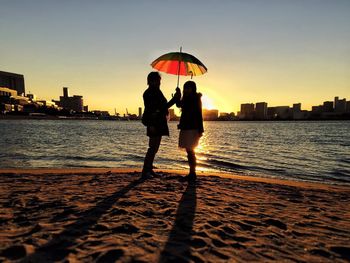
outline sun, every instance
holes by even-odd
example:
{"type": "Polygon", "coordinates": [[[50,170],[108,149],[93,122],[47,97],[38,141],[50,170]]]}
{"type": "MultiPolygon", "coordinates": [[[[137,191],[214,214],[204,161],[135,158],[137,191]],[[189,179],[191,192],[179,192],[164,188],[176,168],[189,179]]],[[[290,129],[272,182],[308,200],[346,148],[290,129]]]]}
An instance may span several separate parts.
{"type": "Polygon", "coordinates": [[[203,95],[202,98],[202,108],[205,109],[212,110],[210,109],[215,109],[215,106],[212,99],[205,95],[203,95]]]}

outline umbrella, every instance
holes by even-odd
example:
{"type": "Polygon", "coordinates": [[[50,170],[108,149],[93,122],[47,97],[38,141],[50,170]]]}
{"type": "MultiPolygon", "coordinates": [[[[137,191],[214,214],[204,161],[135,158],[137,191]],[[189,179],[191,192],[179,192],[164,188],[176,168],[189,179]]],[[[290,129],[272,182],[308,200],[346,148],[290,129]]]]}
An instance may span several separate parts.
{"type": "Polygon", "coordinates": [[[171,74],[178,75],[177,86],[179,86],[179,76],[182,75],[187,76],[191,75],[191,79],[194,76],[201,75],[207,72],[207,68],[202,62],[192,55],[187,53],[183,53],[181,47],[179,52],[171,52],[163,55],[158,58],[151,63],[151,66],[159,71],[171,74]]]}

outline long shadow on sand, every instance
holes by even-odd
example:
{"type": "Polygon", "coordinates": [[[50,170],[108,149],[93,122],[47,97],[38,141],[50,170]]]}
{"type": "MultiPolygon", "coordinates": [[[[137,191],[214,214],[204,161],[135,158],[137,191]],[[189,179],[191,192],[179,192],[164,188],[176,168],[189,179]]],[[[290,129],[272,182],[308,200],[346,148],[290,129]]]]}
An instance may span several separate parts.
{"type": "Polygon", "coordinates": [[[99,202],[92,208],[81,213],[79,218],[74,223],[67,225],[65,229],[61,232],[53,237],[50,241],[40,247],[36,249],[35,253],[32,254],[23,259],[21,262],[46,262],[61,261],[71,252],[70,247],[75,245],[78,238],[81,238],[87,235],[90,228],[94,226],[103,215],[122,197],[128,192],[144,181],[143,179],[139,179],[132,182],[128,185],[111,195],[105,198],[99,202]]]}
{"type": "Polygon", "coordinates": [[[178,207],[174,224],[164,248],[160,255],[159,262],[188,262],[191,258],[191,240],[193,225],[196,209],[196,183],[189,183],[181,199],[178,207]]]}

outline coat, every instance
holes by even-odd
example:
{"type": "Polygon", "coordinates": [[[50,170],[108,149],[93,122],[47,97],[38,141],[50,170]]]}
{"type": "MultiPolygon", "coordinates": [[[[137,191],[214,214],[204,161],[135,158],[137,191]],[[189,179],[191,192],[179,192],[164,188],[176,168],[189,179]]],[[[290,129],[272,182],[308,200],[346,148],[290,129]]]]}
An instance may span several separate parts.
{"type": "Polygon", "coordinates": [[[145,107],[144,112],[142,119],[143,124],[147,127],[147,136],[151,137],[158,136],[169,136],[169,130],[167,122],[168,109],[177,102],[174,96],[168,103],[161,90],[157,87],[150,87],[143,93],[144,107],[145,107]]]}
{"type": "Polygon", "coordinates": [[[190,130],[195,129],[196,131],[197,129],[200,134],[204,132],[203,124],[202,109],[201,95],[200,93],[196,93],[196,94],[188,98],[183,99],[176,104],[177,106],[181,108],[182,113],[181,114],[180,121],[178,127],[178,129],[185,130],[190,130]]]}

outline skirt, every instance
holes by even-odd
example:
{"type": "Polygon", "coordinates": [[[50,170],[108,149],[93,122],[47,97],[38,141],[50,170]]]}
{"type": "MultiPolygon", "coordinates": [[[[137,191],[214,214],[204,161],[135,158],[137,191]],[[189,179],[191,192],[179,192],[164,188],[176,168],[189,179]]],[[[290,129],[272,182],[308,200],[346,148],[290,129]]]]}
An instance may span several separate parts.
{"type": "Polygon", "coordinates": [[[179,139],[179,146],[180,148],[193,149],[198,145],[200,137],[198,130],[180,130],[179,139]]]}

